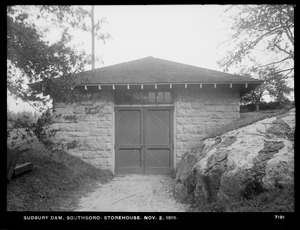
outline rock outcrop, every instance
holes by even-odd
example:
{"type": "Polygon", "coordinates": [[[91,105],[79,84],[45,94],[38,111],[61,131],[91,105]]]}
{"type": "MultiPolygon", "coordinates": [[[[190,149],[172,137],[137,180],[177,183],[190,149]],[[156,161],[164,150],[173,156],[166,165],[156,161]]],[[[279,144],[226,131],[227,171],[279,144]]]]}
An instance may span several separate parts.
{"type": "Polygon", "coordinates": [[[290,184],[294,184],[294,142],[295,120],[295,108],[287,113],[276,117],[264,119],[247,126],[228,132],[218,137],[206,139],[200,142],[198,147],[186,152],[183,156],[177,168],[175,193],[177,198],[181,200],[191,197],[210,202],[215,200],[219,197],[242,196],[246,198],[277,186],[281,187],[290,184]]]}

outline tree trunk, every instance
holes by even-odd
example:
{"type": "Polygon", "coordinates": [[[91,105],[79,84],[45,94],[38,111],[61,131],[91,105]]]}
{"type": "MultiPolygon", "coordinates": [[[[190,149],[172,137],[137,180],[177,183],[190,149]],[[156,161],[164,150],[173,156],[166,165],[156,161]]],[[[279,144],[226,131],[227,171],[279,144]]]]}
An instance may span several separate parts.
{"type": "Polygon", "coordinates": [[[92,70],[96,69],[95,68],[95,43],[94,28],[95,27],[94,24],[94,7],[92,4],[91,19],[91,24],[92,30],[91,28],[92,38],[92,70]]]}
{"type": "Polygon", "coordinates": [[[259,112],[259,104],[256,104],[256,112],[259,112]]]}

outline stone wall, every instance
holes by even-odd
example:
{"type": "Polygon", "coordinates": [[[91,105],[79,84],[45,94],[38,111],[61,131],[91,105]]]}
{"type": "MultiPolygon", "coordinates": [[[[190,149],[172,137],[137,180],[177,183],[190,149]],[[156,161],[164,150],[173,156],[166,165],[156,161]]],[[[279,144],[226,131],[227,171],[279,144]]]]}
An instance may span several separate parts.
{"type": "Polygon", "coordinates": [[[79,103],[70,104],[60,103],[58,102],[54,103],[56,122],[52,127],[56,129],[61,129],[56,134],[55,138],[63,143],[69,143],[76,141],[77,143],[75,147],[67,150],[67,152],[82,159],[86,162],[91,164],[98,168],[113,170],[113,114],[114,106],[112,94],[109,91],[105,92],[102,91],[94,94],[87,94],[87,97],[79,103]]]}
{"type": "MultiPolygon", "coordinates": [[[[103,168],[113,170],[114,166],[113,135],[113,117],[114,105],[113,94],[109,91],[101,91],[92,95],[81,102],[76,104],[54,103],[56,118],[56,122],[52,127],[61,129],[56,133],[56,139],[64,143],[69,143],[73,141],[77,141],[77,147],[67,150],[70,154],[79,157],[86,162],[91,164],[98,168],[103,168]]],[[[198,143],[200,139],[204,137],[209,130],[216,128],[229,123],[233,120],[239,118],[239,93],[237,90],[223,89],[203,90],[205,89],[183,89],[174,92],[175,99],[174,101],[176,110],[175,119],[175,137],[176,163],[181,159],[182,154],[198,143]]]]}
{"type": "Polygon", "coordinates": [[[208,131],[222,126],[229,123],[234,120],[239,118],[239,91],[230,89],[214,89],[210,90],[198,89],[181,90],[176,92],[175,106],[176,110],[175,128],[176,152],[176,163],[180,160],[183,153],[190,150],[190,148],[196,145],[200,139],[204,137],[208,131]]]}

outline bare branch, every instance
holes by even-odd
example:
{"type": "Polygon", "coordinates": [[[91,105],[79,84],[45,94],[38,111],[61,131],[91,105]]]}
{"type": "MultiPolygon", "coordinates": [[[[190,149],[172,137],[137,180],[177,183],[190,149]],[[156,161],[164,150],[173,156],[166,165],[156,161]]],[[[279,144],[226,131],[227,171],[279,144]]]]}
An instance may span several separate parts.
{"type": "Polygon", "coordinates": [[[283,70],[273,73],[269,74],[269,75],[273,75],[283,72],[292,70],[291,71],[295,70],[293,69],[295,68],[291,68],[283,70]]]}
{"type": "Polygon", "coordinates": [[[290,55],[290,57],[294,59],[294,55],[291,53],[280,47],[279,45],[275,44],[274,45],[274,46],[283,52],[285,52],[285,53],[290,55]]]}
{"type": "Polygon", "coordinates": [[[287,36],[293,45],[294,45],[294,37],[293,39],[290,33],[291,32],[287,30],[287,27],[284,27],[285,32],[287,36]]]}
{"type": "Polygon", "coordinates": [[[289,56],[279,61],[274,62],[263,65],[257,67],[255,68],[260,68],[275,64],[277,64],[286,60],[288,60],[292,58],[289,56]]]}
{"type": "Polygon", "coordinates": [[[284,78],[290,74],[294,69],[291,69],[288,73],[283,76],[283,78],[284,78]]]}

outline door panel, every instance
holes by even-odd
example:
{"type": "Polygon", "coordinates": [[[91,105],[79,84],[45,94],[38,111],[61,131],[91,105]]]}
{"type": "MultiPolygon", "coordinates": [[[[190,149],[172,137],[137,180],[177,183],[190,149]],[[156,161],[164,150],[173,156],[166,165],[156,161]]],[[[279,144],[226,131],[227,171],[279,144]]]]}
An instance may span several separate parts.
{"type": "Polygon", "coordinates": [[[144,173],[144,160],[142,145],[142,110],[137,108],[128,108],[126,109],[116,109],[116,146],[115,150],[116,152],[116,156],[115,173],[144,173]]]}
{"type": "Polygon", "coordinates": [[[147,149],[146,157],[145,161],[146,163],[145,168],[146,166],[145,171],[147,173],[171,173],[171,167],[172,169],[171,160],[171,153],[170,149],[147,149]]]}
{"type": "Polygon", "coordinates": [[[173,114],[172,107],[132,107],[126,108],[117,108],[115,117],[116,123],[116,156],[115,173],[122,173],[126,174],[133,173],[156,173],[158,174],[173,173],[173,131],[172,126],[173,122],[172,118],[173,114]]]}
{"type": "Polygon", "coordinates": [[[172,173],[172,162],[173,158],[172,139],[172,108],[145,108],[145,114],[144,112],[145,120],[145,173],[172,173]]]}
{"type": "Polygon", "coordinates": [[[118,134],[117,132],[118,138],[117,142],[119,146],[129,145],[140,145],[141,143],[141,111],[137,110],[133,110],[125,111],[127,110],[122,110],[118,112],[118,118],[117,116],[118,122],[118,134]]]}
{"type": "Polygon", "coordinates": [[[170,142],[170,134],[169,136],[170,130],[170,119],[169,121],[170,115],[170,111],[166,110],[167,111],[153,111],[149,110],[148,112],[147,110],[147,121],[146,119],[147,126],[146,130],[145,130],[147,134],[146,136],[148,145],[168,145],[170,142]]]}

